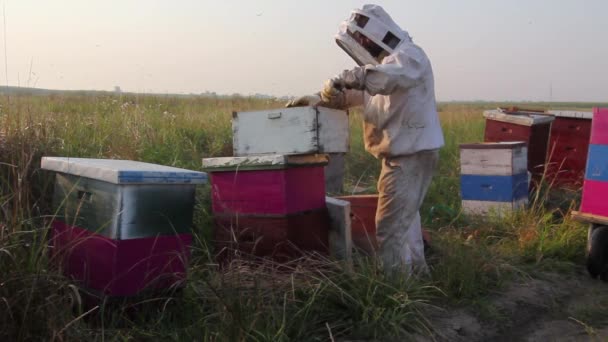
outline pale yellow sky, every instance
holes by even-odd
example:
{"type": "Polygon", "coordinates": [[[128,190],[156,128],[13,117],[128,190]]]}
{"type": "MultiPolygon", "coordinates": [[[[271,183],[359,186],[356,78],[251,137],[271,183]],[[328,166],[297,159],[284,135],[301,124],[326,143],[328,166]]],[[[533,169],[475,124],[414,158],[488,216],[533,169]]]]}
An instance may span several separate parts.
{"type": "MultiPolygon", "coordinates": [[[[348,16],[352,8],[360,6],[365,1],[279,1],[267,0],[235,1],[181,0],[177,1],[131,0],[82,1],[4,0],[3,4],[6,20],[6,48],[8,76],[0,66],[1,84],[28,86],[56,89],[90,89],[111,90],[116,85],[127,91],[142,92],[199,93],[207,90],[222,93],[297,95],[318,91],[325,79],[355,64],[335,44],[333,36],[340,21],[348,16]]],[[[608,46],[605,38],[608,33],[608,1],[598,0],[570,1],[566,0],[470,0],[454,1],[393,0],[378,1],[430,56],[435,72],[437,96],[441,100],[551,100],[608,101],[608,46]]]]}

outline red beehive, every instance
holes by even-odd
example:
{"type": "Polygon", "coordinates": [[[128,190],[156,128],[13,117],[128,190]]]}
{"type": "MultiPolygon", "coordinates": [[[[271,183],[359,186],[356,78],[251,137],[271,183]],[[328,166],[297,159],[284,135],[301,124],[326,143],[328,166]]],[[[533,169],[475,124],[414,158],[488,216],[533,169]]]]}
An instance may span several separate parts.
{"type": "Polygon", "coordinates": [[[328,255],[328,232],[330,228],[330,223],[327,209],[320,209],[312,211],[280,216],[242,215],[214,215],[215,227],[214,236],[216,252],[221,260],[228,259],[235,250],[248,255],[253,255],[261,257],[270,257],[276,260],[284,260],[301,255],[302,252],[317,252],[328,255]]]}
{"type": "Polygon", "coordinates": [[[486,120],[486,124],[484,138],[484,142],[504,142],[523,141],[527,143],[528,149],[528,171],[532,174],[533,180],[538,181],[541,179],[545,169],[547,150],[551,128],[551,124],[554,120],[553,116],[543,115],[537,112],[490,110],[483,113],[486,120]]]}
{"type": "MultiPolygon", "coordinates": [[[[350,202],[351,206],[351,233],[353,246],[367,254],[374,254],[378,247],[376,236],[376,226],[375,219],[378,201],[378,194],[372,194],[370,195],[356,195],[336,197],[338,199],[350,202]]],[[[430,243],[430,235],[424,230],[422,230],[423,237],[426,243],[430,243]]]]}
{"type": "Polygon", "coordinates": [[[227,255],[225,251],[233,249],[249,254],[281,260],[296,255],[298,251],[308,252],[315,251],[327,254],[330,222],[325,203],[325,190],[324,167],[327,163],[327,155],[287,155],[273,154],[266,155],[239,157],[212,158],[203,160],[203,167],[211,174],[212,196],[212,207],[214,215],[216,248],[220,253],[221,259],[227,255]]]}
{"type": "Polygon", "coordinates": [[[552,124],[549,148],[549,160],[547,173],[551,182],[555,185],[576,187],[581,186],[583,182],[589,147],[589,138],[590,140],[593,112],[563,111],[549,111],[549,113],[555,116],[555,120],[552,124]]]}

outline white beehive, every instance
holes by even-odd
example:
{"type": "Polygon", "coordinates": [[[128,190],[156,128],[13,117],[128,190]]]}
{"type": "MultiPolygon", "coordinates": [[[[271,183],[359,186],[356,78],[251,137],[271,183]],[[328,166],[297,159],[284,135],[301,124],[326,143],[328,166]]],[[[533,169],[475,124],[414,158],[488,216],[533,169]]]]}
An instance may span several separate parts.
{"type": "Polygon", "coordinates": [[[303,154],[326,153],[346,153],[349,148],[349,133],[348,116],[346,112],[322,107],[295,107],[281,109],[246,112],[234,112],[232,121],[233,137],[233,148],[234,156],[243,156],[259,154],[303,154]]]}

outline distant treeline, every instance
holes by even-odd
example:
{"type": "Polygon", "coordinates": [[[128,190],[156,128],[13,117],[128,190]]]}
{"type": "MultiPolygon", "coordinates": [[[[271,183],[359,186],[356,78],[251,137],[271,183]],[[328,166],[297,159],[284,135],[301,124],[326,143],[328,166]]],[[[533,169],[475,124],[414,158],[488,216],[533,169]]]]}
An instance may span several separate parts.
{"type": "MultiPolygon", "coordinates": [[[[32,95],[36,96],[55,95],[103,96],[119,95],[126,96],[146,96],[188,98],[196,97],[219,98],[246,98],[267,99],[285,101],[290,100],[289,96],[276,97],[269,95],[256,93],[252,95],[245,95],[237,93],[229,94],[219,94],[207,91],[199,94],[194,93],[186,94],[162,93],[140,93],[117,91],[91,90],[57,90],[38,88],[19,87],[11,86],[0,86],[0,95],[32,95]]],[[[450,106],[455,105],[478,106],[479,108],[498,107],[511,107],[515,105],[520,108],[531,109],[573,109],[588,110],[594,107],[608,107],[608,102],[592,102],[572,101],[556,102],[521,101],[503,101],[477,100],[463,101],[459,100],[457,101],[438,101],[440,112],[446,104],[450,106]]]]}
{"type": "Polygon", "coordinates": [[[286,96],[278,97],[258,93],[251,95],[245,95],[237,93],[229,94],[218,94],[214,92],[192,93],[187,94],[165,93],[143,93],[127,92],[116,90],[112,91],[98,90],[58,90],[38,88],[7,86],[0,86],[0,95],[37,95],[41,96],[50,95],[79,95],[102,96],[114,95],[139,96],[155,96],[178,97],[184,98],[195,97],[226,98],[236,98],[240,97],[266,99],[275,99],[286,100],[290,98],[286,96]]]}

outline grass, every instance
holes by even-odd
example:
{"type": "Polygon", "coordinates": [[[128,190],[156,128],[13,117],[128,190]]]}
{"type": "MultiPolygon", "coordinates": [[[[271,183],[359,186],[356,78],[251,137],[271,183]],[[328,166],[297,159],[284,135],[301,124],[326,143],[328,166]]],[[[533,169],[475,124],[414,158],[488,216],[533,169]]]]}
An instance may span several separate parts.
{"type": "MultiPolygon", "coordinates": [[[[440,105],[440,114],[446,140],[439,167],[422,209],[424,226],[430,228],[433,239],[433,251],[429,259],[433,269],[430,279],[386,278],[371,259],[358,258],[352,270],[345,269],[340,263],[317,256],[288,265],[278,265],[268,261],[258,266],[241,262],[219,270],[208,246],[211,234],[209,188],[198,189],[195,219],[193,255],[185,288],[177,294],[170,291],[160,296],[136,298],[126,302],[88,306],[75,285],[56,270],[48,256],[47,244],[53,176],[39,169],[39,160],[42,155],[130,159],[200,170],[202,157],[224,156],[232,154],[230,120],[232,111],[282,107],[281,102],[240,97],[221,99],[195,97],[177,98],[158,96],[89,96],[77,95],[17,96],[0,99],[0,315],[0,340],[130,340],[277,341],[305,340],[380,339],[418,334],[429,335],[433,328],[428,312],[447,305],[469,305],[495,290],[518,273],[533,274],[541,269],[566,270],[583,261],[587,227],[567,219],[567,211],[578,206],[577,192],[555,194],[544,185],[533,197],[530,209],[510,215],[482,219],[461,215],[459,201],[459,143],[482,141],[484,124],[481,115],[482,109],[498,107],[497,103],[449,103],[440,105]]],[[[351,114],[351,151],[347,156],[347,192],[356,187],[374,193],[380,163],[363,150],[360,114],[355,109],[351,114]]],[[[554,108],[587,108],[589,104],[550,105],[554,108]]],[[[525,107],[542,107],[546,104],[525,104],[525,107]]]]}

